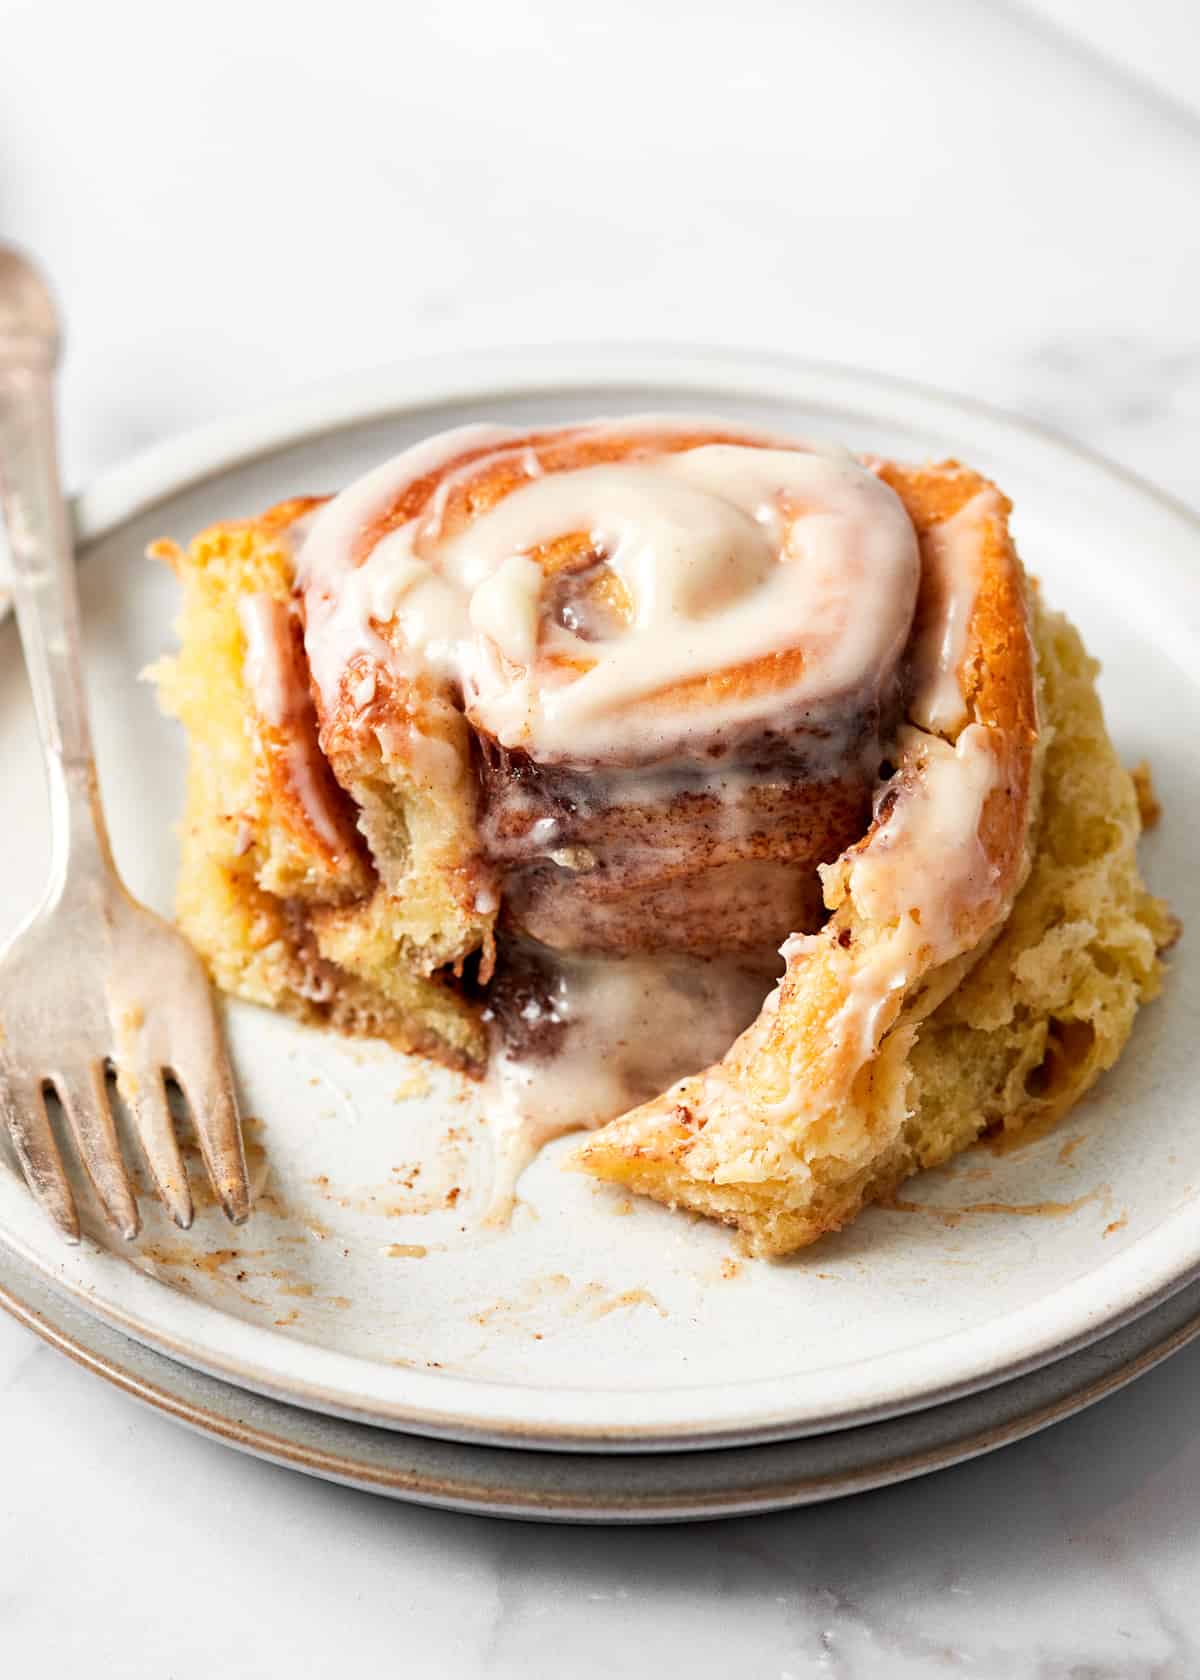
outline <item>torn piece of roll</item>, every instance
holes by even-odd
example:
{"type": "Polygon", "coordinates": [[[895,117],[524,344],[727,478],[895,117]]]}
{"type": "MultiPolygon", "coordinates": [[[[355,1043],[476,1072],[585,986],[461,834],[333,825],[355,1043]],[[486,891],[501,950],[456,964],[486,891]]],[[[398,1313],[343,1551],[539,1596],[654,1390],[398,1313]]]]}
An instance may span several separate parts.
{"type": "Polygon", "coordinates": [[[304,501],[204,533],[187,552],[163,545],[185,586],[181,654],[158,671],[165,700],[187,725],[192,748],[180,904],[182,922],[228,990],[483,1073],[499,1149],[515,1173],[539,1141],[575,1126],[595,1127],[572,1163],[599,1177],[737,1225],[753,1250],[783,1254],[836,1227],[920,1165],[1070,1103],[1124,1045],[1138,1002],[1152,994],[1171,922],[1137,877],[1134,794],[1103,729],[1087,660],[1071,630],[1036,605],[1008,535],[1008,502],[980,476],[952,463],[911,469],[691,417],[640,417],[532,432],[473,426],[421,443],[328,501],[304,501]]]}

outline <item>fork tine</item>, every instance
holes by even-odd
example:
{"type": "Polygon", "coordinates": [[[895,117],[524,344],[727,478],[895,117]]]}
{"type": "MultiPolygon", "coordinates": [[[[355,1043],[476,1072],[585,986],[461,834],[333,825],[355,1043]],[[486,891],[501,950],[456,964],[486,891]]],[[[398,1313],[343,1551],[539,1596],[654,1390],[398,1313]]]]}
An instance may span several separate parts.
{"type": "Polygon", "coordinates": [[[7,1128],[28,1186],[65,1240],[76,1245],[80,1239],[79,1221],[60,1152],[48,1118],[41,1081],[18,1075],[12,1067],[0,1064],[0,1120],[7,1128]]]}
{"type": "Polygon", "coordinates": [[[141,1229],[140,1216],[123,1160],[107,1093],[105,1063],[97,1060],[54,1082],[65,1111],[82,1161],[106,1216],[124,1238],[130,1241],[141,1229]]]}
{"type": "Polygon", "coordinates": [[[228,1219],[235,1224],[242,1224],[250,1213],[250,1195],[241,1129],[230,1066],[226,1055],[212,997],[205,982],[203,994],[190,1004],[185,1044],[173,1043],[170,1070],[182,1089],[190,1107],[205,1164],[214,1191],[228,1219]]]}
{"type": "Polygon", "coordinates": [[[159,1067],[117,1068],[117,1089],[131,1112],[140,1143],[160,1200],[178,1227],[188,1230],[193,1220],[193,1203],[188,1179],[168,1105],[163,1077],[159,1067]]]}

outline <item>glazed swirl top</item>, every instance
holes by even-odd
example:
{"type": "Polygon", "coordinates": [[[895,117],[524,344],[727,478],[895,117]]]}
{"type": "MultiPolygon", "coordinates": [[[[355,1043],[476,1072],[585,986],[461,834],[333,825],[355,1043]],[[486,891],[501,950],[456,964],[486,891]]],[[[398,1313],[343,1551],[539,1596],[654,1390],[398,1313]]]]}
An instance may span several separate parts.
{"type": "Polygon", "coordinates": [[[433,682],[455,698],[479,732],[542,763],[652,763],[673,755],[701,755],[750,732],[822,718],[831,708],[869,704],[891,683],[911,630],[921,561],[912,525],[896,492],[843,449],[788,444],[712,421],[646,417],[534,435],[481,426],[460,429],[410,450],[352,485],[318,512],[300,551],[297,570],[305,601],[307,654],[325,714],[370,703],[380,671],[393,683],[433,682]]]}

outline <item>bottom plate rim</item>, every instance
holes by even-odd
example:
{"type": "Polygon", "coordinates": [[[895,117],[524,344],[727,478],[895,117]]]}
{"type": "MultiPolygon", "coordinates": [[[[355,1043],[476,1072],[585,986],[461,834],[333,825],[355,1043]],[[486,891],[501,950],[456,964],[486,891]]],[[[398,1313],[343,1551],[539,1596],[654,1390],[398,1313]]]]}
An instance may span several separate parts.
{"type": "Polygon", "coordinates": [[[980,1457],[1065,1419],[1114,1393],[1200,1337],[1200,1283],[1193,1284],[1099,1342],[1009,1382],[900,1417],[840,1431],[759,1445],[656,1454],[568,1453],[454,1442],[356,1423],[274,1400],[179,1363],[120,1332],[55,1290],[25,1264],[0,1251],[0,1308],[46,1343],[130,1397],[212,1441],[277,1465],[384,1497],[466,1513],[518,1520],[619,1524],[714,1520],[767,1513],[878,1489],[980,1457]]]}

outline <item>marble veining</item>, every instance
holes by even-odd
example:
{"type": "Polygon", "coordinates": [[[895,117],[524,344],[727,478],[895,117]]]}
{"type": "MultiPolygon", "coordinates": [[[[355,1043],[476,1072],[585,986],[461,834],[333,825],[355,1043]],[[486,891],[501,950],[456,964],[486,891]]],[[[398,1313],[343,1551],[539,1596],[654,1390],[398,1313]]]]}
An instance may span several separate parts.
{"type": "MultiPolygon", "coordinates": [[[[738,1672],[760,1676],[906,1680],[941,1673],[988,1680],[1190,1679],[1200,1662],[1195,1611],[1195,1512],[1200,1501],[1200,1447],[1192,1422],[1200,1378],[1200,1348],[1193,1347],[1111,1400],[1048,1433],[930,1479],[795,1513],[694,1527],[612,1532],[517,1525],[393,1505],[236,1456],[138,1408],[45,1349],[0,1394],[5,1441],[19,1441],[22,1465],[55,1464],[54,1483],[70,1501],[70,1519],[53,1507],[43,1477],[4,1461],[0,1635],[6,1653],[54,1649],[75,1673],[98,1651],[129,1654],[98,1671],[131,1676],[235,1674],[255,1680],[352,1650],[360,1673],[374,1663],[417,1673],[517,1678],[556,1672],[586,1679],[677,1670],[706,1677],[738,1672]],[[211,1613],[147,1614],[147,1592],[172,1593],[181,1571],[211,1613]],[[139,1587],[121,1587],[122,1569],[147,1561],[146,1536],[176,1533],[172,1554],[139,1587]],[[81,1590],[79,1614],[65,1622],[51,1575],[81,1590]]],[[[6,1326],[0,1346],[11,1365],[25,1359],[25,1343],[6,1326]]]]}
{"type": "MultiPolygon", "coordinates": [[[[1105,41],[1076,48],[1063,4],[1019,6],[866,0],[833,9],[699,0],[686,14],[630,0],[577,9],[535,0],[387,11],[362,0],[292,16],[218,0],[185,22],[144,0],[73,9],[66,43],[61,8],[0,2],[0,222],[45,259],[64,297],[72,346],[64,387],[66,462],[74,482],[182,427],[257,404],[304,379],[441,347],[596,336],[740,341],[870,365],[1014,407],[1082,439],[1199,506],[1200,71],[1174,54],[1168,98],[1141,83],[1155,53],[1131,41],[1132,75],[1112,73],[1113,30],[1169,23],[1176,39],[1197,40],[1184,0],[1104,7],[1105,41]]],[[[517,1526],[393,1505],[235,1456],[143,1410],[0,1318],[0,1645],[5,1673],[143,1680],[260,1679],[299,1672],[463,1677],[717,1675],[844,1680],[1186,1680],[1200,1672],[1200,1345],[1079,1418],[999,1454],[915,1483],[796,1513],[690,1529],[606,1532],[517,1526]]]]}

